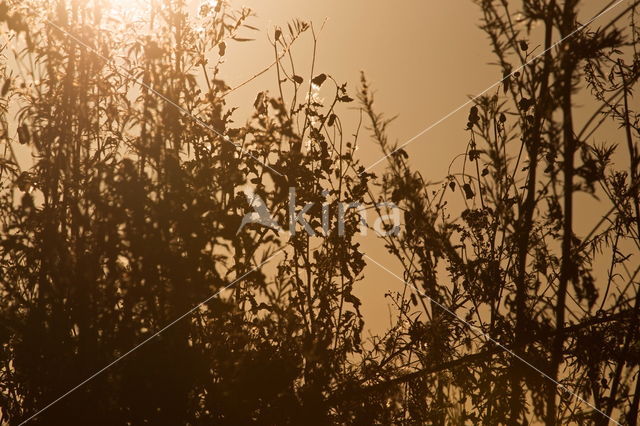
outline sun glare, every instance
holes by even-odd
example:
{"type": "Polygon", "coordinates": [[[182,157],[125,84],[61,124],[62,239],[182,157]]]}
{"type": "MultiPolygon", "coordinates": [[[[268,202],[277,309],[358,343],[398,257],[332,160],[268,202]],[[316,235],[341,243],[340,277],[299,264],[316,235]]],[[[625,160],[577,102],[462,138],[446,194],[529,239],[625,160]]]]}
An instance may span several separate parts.
{"type": "Polygon", "coordinates": [[[203,0],[201,3],[201,5],[205,5],[205,4],[212,8],[214,8],[217,6],[218,2],[217,0],[203,0]]]}
{"type": "MultiPolygon", "coordinates": [[[[114,15],[128,20],[132,20],[142,19],[149,11],[152,4],[152,0],[110,0],[110,6],[114,15]]],[[[191,0],[187,2],[189,10],[196,11],[205,6],[213,10],[218,4],[220,0],[191,0]]]]}
{"type": "Polygon", "coordinates": [[[110,2],[113,14],[127,20],[134,20],[141,19],[148,11],[151,5],[151,0],[110,0],[110,2]]]}

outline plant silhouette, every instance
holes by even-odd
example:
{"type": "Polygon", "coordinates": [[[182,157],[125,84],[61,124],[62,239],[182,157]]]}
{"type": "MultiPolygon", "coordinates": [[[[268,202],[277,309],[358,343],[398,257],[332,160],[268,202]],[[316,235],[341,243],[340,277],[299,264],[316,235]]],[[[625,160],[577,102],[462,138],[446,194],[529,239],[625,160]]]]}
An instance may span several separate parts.
{"type": "Polygon", "coordinates": [[[185,0],[152,1],[142,17],[117,19],[109,0],[15,0],[0,3],[0,24],[5,35],[1,54],[0,261],[0,419],[7,424],[203,425],[208,424],[610,424],[637,424],[640,401],[639,263],[640,233],[640,119],[633,98],[640,70],[638,2],[606,2],[607,17],[596,27],[580,28],[580,0],[524,0],[517,14],[507,0],[476,1],[503,80],[499,87],[473,99],[466,122],[468,149],[453,160],[448,177],[429,183],[413,167],[405,146],[391,142],[388,119],[376,110],[373,93],[364,75],[354,91],[313,65],[310,75],[297,75],[291,46],[304,36],[318,44],[315,26],[299,19],[270,32],[278,92],[257,92],[251,117],[238,125],[226,96],[233,91],[220,77],[228,51],[251,37],[250,9],[234,9],[224,1],[206,2],[193,17],[185,0]],[[357,203],[385,217],[381,202],[401,208],[404,218],[401,235],[382,235],[388,252],[402,267],[403,290],[386,294],[395,316],[388,329],[366,339],[360,301],[353,288],[382,264],[369,257],[357,238],[363,222],[354,208],[339,216],[338,203],[357,203]],[[314,235],[299,231],[288,236],[242,219],[254,209],[242,190],[250,184],[280,225],[291,223],[289,189],[295,188],[295,209],[313,203],[306,213],[314,235]],[[355,153],[366,132],[387,157],[383,169],[368,170],[355,153]],[[583,125],[576,119],[578,94],[588,93],[596,111],[583,125]],[[353,131],[346,130],[345,109],[358,105],[364,121],[353,131]],[[596,130],[607,125],[620,127],[613,140],[601,141],[596,130]],[[580,212],[585,193],[604,211],[580,212]],[[592,229],[577,231],[577,218],[586,218],[592,229]],[[323,232],[324,220],[340,225],[323,232]]]}

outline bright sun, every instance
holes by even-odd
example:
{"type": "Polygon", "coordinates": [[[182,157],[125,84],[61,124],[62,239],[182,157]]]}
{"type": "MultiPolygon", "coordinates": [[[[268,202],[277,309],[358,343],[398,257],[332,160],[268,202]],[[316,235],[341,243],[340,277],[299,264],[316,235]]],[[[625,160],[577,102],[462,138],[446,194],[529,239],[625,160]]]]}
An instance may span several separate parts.
{"type": "MultiPolygon", "coordinates": [[[[142,18],[149,10],[154,0],[109,0],[114,13],[124,18],[133,19],[131,18],[137,19],[142,18]]],[[[202,6],[206,4],[211,8],[215,8],[219,1],[217,0],[187,0],[186,2],[189,10],[196,11],[202,6]]]]}

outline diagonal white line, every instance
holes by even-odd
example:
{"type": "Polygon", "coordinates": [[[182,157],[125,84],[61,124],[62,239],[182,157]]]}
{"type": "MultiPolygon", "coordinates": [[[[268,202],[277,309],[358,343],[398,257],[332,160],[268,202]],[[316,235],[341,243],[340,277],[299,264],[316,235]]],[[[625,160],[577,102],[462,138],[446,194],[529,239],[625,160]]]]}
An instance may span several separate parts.
{"type": "Polygon", "coordinates": [[[540,374],[551,381],[559,387],[563,389],[581,402],[585,404],[616,424],[622,426],[621,424],[587,401],[539,369],[501,343],[485,333],[481,328],[470,323],[461,318],[445,306],[430,297],[412,284],[406,281],[384,266],[366,254],[362,254],[368,259],[403,283],[411,288],[436,305],[441,309],[476,332],[487,340],[490,341],[540,374]]]}
{"type": "Polygon", "coordinates": [[[596,20],[609,12],[626,0],[620,0],[611,6],[590,19],[590,20],[539,54],[517,68],[508,75],[494,83],[481,92],[450,112],[415,135],[389,153],[385,155],[381,158],[368,166],[362,173],[367,172],[378,164],[404,147],[413,142],[449,118],[475,101],[486,93],[502,83],[527,66],[534,62],[547,53],[576,34],[580,32],[596,20]]]}
{"type": "Polygon", "coordinates": [[[149,337],[93,374],[35,413],[18,425],[22,426],[69,395],[132,353],[167,330],[174,325],[190,315],[210,301],[218,296],[224,291],[228,289],[267,263],[282,252],[285,248],[281,248],[261,263],[230,283],[177,318],[149,337]]]}
{"type": "MultiPolygon", "coordinates": [[[[233,145],[237,149],[241,147],[230,140],[230,138],[219,131],[185,109],[164,95],[137,78],[130,72],[117,64],[112,60],[103,55],[95,49],[72,34],[45,18],[44,21],[49,25],[76,42],[103,60],[109,65],[113,67],[116,72],[122,75],[144,88],[148,90],[168,103],[190,118],[199,125],[205,129],[219,136],[225,141],[233,145]]],[[[249,153],[246,153],[249,157],[268,168],[279,176],[284,175],[272,167],[249,153]]]]}

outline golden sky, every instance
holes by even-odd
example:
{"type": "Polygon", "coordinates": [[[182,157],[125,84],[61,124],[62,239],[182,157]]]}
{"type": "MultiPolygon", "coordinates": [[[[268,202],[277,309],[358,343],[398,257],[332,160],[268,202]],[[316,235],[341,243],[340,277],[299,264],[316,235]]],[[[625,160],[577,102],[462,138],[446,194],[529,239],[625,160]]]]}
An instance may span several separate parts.
{"type": "MultiPolygon", "coordinates": [[[[481,17],[480,8],[471,0],[404,0],[393,2],[378,0],[229,0],[234,8],[249,7],[256,15],[248,21],[259,31],[246,30],[244,36],[254,38],[252,42],[229,44],[221,76],[232,88],[273,63],[274,53],[268,38],[278,26],[284,27],[295,18],[312,23],[318,35],[317,53],[314,75],[327,72],[339,82],[347,82],[353,98],[358,86],[361,70],[365,72],[376,93],[378,111],[397,118],[390,128],[391,138],[402,144],[427,129],[426,133],[412,141],[406,148],[413,166],[428,181],[439,181],[445,177],[452,159],[465,150],[469,137],[465,128],[470,105],[453,114],[469,97],[481,93],[502,78],[502,71],[492,63],[494,59],[489,40],[479,27],[481,17]]],[[[366,301],[363,306],[368,328],[379,329],[387,324],[385,293],[390,290],[402,290],[402,283],[370,264],[365,270],[365,279],[358,290],[366,301]]],[[[237,107],[236,120],[243,121],[253,110],[253,103],[258,92],[268,88],[275,94],[277,78],[274,68],[227,97],[228,107],[237,107]]],[[[297,73],[306,79],[311,76],[312,38],[309,32],[294,44],[293,53],[297,73]]],[[[603,207],[583,195],[577,195],[578,205],[575,229],[587,231],[599,219],[598,210],[603,207]]],[[[366,132],[362,129],[359,140],[359,157],[365,167],[381,159],[381,154],[366,132]]],[[[363,246],[367,254],[394,270],[394,258],[386,253],[381,241],[370,235],[363,246]]],[[[359,115],[354,103],[341,106],[344,132],[347,137],[355,132],[359,115]]],[[[576,124],[582,122],[593,112],[587,91],[577,97],[576,124]]],[[[593,0],[582,13],[583,21],[587,20],[607,4],[608,0],[593,0]]],[[[135,8],[147,5],[149,0],[116,0],[119,6],[135,14],[135,8]]],[[[611,126],[595,135],[609,142],[622,134],[611,126]]],[[[191,9],[195,14],[203,0],[190,0],[191,9]]],[[[616,14],[612,12],[591,25],[595,27],[616,14]]],[[[383,161],[370,171],[380,174],[385,166],[383,161]]],[[[510,2],[513,11],[517,9],[517,2],[510,2]]],[[[534,49],[537,44],[534,39],[530,44],[534,49]]],[[[499,91],[497,86],[489,94],[499,91]]],[[[536,55],[542,51],[538,45],[536,55]]]]}
{"type": "MultiPolygon", "coordinates": [[[[313,1],[287,0],[232,0],[233,5],[250,7],[256,14],[251,23],[261,31],[247,34],[257,40],[249,43],[239,43],[228,50],[227,62],[223,75],[228,84],[233,87],[273,62],[274,54],[266,35],[295,18],[312,22],[317,31],[320,27],[315,73],[329,73],[339,82],[347,82],[353,94],[357,87],[361,70],[365,72],[377,93],[378,110],[389,116],[399,115],[390,129],[392,138],[401,144],[433,125],[438,124],[406,147],[411,163],[429,181],[438,181],[445,177],[450,163],[454,156],[464,151],[469,137],[465,129],[469,106],[444,119],[472,96],[482,92],[502,77],[502,71],[492,63],[494,59],[489,41],[479,26],[481,16],[479,7],[470,0],[406,0],[393,2],[376,0],[335,0],[313,1]]],[[[390,290],[400,291],[403,284],[373,265],[368,265],[359,292],[366,301],[363,307],[369,328],[378,329],[389,324],[384,293],[390,290]]],[[[251,110],[256,93],[266,87],[276,90],[276,72],[272,70],[238,91],[229,100],[229,106],[239,106],[239,117],[245,117],[251,110]]],[[[603,208],[586,195],[577,195],[576,230],[586,232],[599,220],[598,210],[603,208]]],[[[298,74],[308,79],[312,54],[312,38],[306,37],[299,41],[293,49],[298,74]]],[[[364,246],[367,253],[394,271],[394,260],[374,237],[368,237],[364,246]]],[[[360,138],[360,158],[366,167],[382,156],[364,131],[360,138]]],[[[577,96],[576,124],[580,125],[593,111],[587,91],[577,96]]],[[[352,134],[357,122],[358,112],[344,107],[345,134],[352,134]]],[[[581,14],[585,22],[609,3],[604,0],[594,0],[581,14]]],[[[611,126],[602,130],[595,135],[608,141],[622,135],[611,126]]],[[[591,25],[595,27],[607,20],[605,16],[591,25]]],[[[380,173],[384,162],[371,170],[380,173]]],[[[518,2],[510,2],[514,11],[518,2]]]]}

